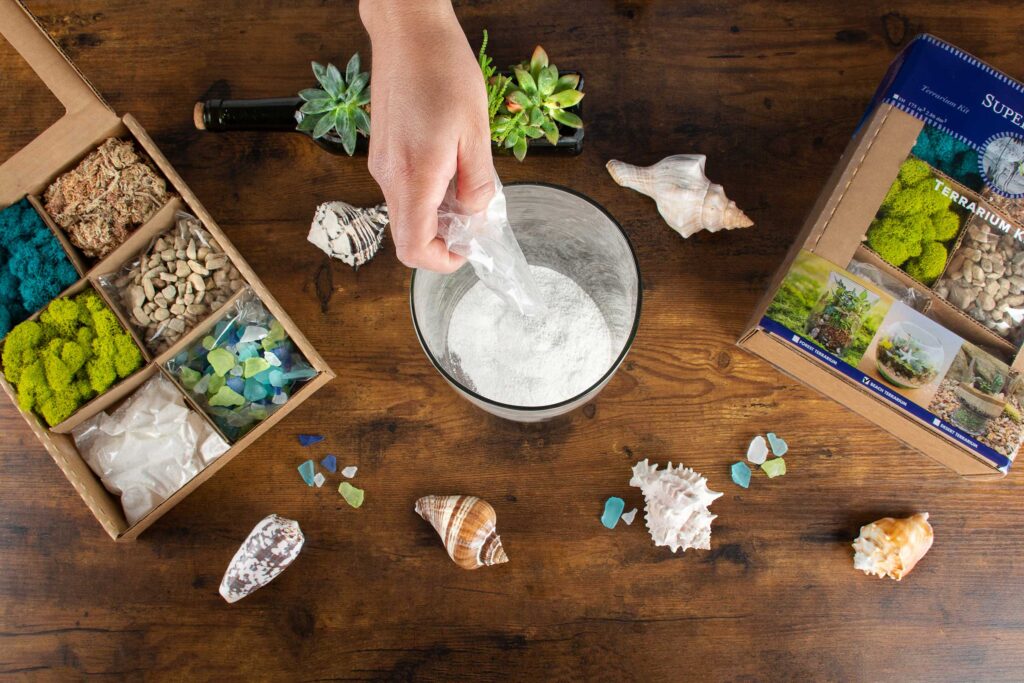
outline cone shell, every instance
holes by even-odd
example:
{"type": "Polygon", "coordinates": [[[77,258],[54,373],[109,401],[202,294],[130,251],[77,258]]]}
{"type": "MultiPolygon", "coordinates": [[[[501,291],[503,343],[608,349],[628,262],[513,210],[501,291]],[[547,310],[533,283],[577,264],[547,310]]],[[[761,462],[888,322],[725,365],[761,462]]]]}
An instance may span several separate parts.
{"type": "Polygon", "coordinates": [[[304,537],[297,522],[272,514],[260,521],[249,534],[231,561],[223,577],[219,591],[222,597],[229,603],[238,601],[270,582],[288,567],[300,553],[304,542],[304,537]]]}
{"type": "Polygon", "coordinates": [[[933,542],[933,530],[928,521],[929,513],[919,513],[908,518],[896,519],[887,517],[862,527],[859,537],[852,543],[855,551],[854,567],[868,574],[900,580],[910,572],[929,550],[933,542]]]}
{"type": "Polygon", "coordinates": [[[449,555],[458,566],[469,570],[509,562],[496,530],[496,513],[491,505],[477,497],[461,495],[427,496],[417,500],[414,511],[431,524],[440,536],[449,555]]]}
{"type": "Polygon", "coordinates": [[[607,170],[618,185],[633,189],[654,199],[660,213],[669,225],[685,238],[701,230],[714,231],[750,227],[753,223],[725,194],[722,186],[710,182],[704,172],[706,159],[705,155],[673,155],[649,167],[638,167],[614,159],[607,163],[607,170]]]}

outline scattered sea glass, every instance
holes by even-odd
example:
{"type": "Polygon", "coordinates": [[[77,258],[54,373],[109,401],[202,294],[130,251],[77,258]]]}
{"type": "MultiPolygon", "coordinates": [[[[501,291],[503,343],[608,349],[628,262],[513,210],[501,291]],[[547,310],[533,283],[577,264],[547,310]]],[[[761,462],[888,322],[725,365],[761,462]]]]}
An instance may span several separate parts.
{"type": "Polygon", "coordinates": [[[364,491],[351,485],[348,481],[340,483],[339,492],[349,505],[354,508],[358,508],[363,504],[364,498],[364,491]]]}
{"type": "Polygon", "coordinates": [[[326,470],[332,473],[336,473],[336,467],[337,463],[335,455],[329,454],[323,458],[320,463],[326,470]]]}
{"type": "Polygon", "coordinates": [[[621,515],[621,519],[625,524],[630,525],[632,524],[634,520],[637,513],[637,508],[632,509],[632,510],[621,515]]]}
{"type": "Polygon", "coordinates": [[[299,434],[298,439],[301,445],[305,447],[321,442],[326,438],[322,435],[314,434],[299,434]]]}
{"type": "Polygon", "coordinates": [[[767,438],[773,454],[778,457],[784,456],[788,451],[788,445],[786,441],[779,437],[774,433],[768,431],[767,438]]]}
{"type": "Polygon", "coordinates": [[[752,474],[750,467],[744,461],[738,461],[731,466],[731,473],[732,481],[739,486],[743,488],[749,488],[752,474]]]}
{"type": "Polygon", "coordinates": [[[322,487],[325,482],[325,477],[322,472],[317,472],[314,477],[314,485],[318,488],[322,487]]]}
{"type": "Polygon", "coordinates": [[[297,387],[317,374],[251,288],[246,288],[235,302],[224,310],[208,335],[171,359],[166,367],[183,385],[230,441],[235,441],[286,403],[297,387]]]}
{"type": "Polygon", "coordinates": [[[774,458],[762,464],[761,467],[768,477],[772,478],[786,474],[786,462],[784,458],[774,458]]]}
{"type": "Polygon", "coordinates": [[[624,500],[618,497],[611,497],[606,500],[603,513],[601,517],[601,521],[604,526],[609,529],[613,529],[616,525],[622,514],[625,505],[624,500]]]}
{"type": "Polygon", "coordinates": [[[300,475],[307,485],[311,487],[314,485],[315,475],[315,466],[312,460],[307,460],[300,464],[297,469],[298,469],[300,475]]]}
{"type": "Polygon", "coordinates": [[[242,544],[230,563],[222,580],[219,591],[223,598],[230,603],[236,602],[273,580],[293,562],[303,547],[304,537],[297,522],[274,515],[270,515],[259,522],[242,544]]]}
{"type": "Polygon", "coordinates": [[[759,465],[765,462],[769,451],[764,436],[757,435],[749,444],[746,457],[752,463],[759,465]]]}
{"type": "Polygon", "coordinates": [[[210,366],[218,376],[222,377],[230,371],[235,365],[235,356],[229,351],[223,348],[217,348],[210,351],[207,355],[206,359],[210,366]]]}
{"type": "Polygon", "coordinates": [[[354,466],[346,466],[341,472],[343,476],[350,479],[355,477],[358,469],[358,467],[354,466]]]}

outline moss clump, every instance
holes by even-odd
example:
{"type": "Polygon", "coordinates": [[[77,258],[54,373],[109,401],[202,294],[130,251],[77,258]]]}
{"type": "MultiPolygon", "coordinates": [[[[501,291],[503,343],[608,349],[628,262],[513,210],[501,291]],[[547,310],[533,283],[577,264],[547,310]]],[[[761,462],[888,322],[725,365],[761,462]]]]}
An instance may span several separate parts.
{"type": "Polygon", "coordinates": [[[979,171],[978,154],[971,146],[931,126],[925,126],[918,138],[912,151],[913,155],[934,167],[969,188],[979,192],[985,185],[979,171]]]}
{"type": "Polygon", "coordinates": [[[2,358],[5,377],[17,390],[18,403],[22,410],[36,412],[52,427],[69,417],[85,402],[110,388],[117,380],[128,376],[144,364],[141,353],[113,313],[93,291],[89,290],[74,297],[53,300],[37,321],[22,322],[9,333],[4,343],[2,358]]]}
{"type": "Polygon", "coordinates": [[[897,178],[892,185],[867,233],[867,244],[887,262],[902,269],[925,284],[932,284],[942,272],[947,258],[949,244],[958,236],[962,220],[950,198],[935,190],[935,175],[926,162],[910,157],[902,164],[897,178]]]}
{"type": "Polygon", "coordinates": [[[0,248],[0,338],[4,337],[14,325],[28,318],[78,279],[78,275],[57,239],[28,201],[24,199],[0,211],[0,235],[4,236],[0,248]]]}

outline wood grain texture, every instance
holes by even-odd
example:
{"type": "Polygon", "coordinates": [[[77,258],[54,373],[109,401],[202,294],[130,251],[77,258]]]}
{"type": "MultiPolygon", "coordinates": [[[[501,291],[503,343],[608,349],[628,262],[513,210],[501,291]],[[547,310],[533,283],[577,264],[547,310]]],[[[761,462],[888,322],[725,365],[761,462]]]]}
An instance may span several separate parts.
{"type": "MultiPolygon", "coordinates": [[[[324,257],[304,239],[316,203],[333,198],[364,205],[381,200],[363,160],[334,158],[299,136],[211,135],[192,130],[191,104],[205,95],[266,96],[292,93],[309,82],[309,59],[343,61],[354,50],[370,54],[353,2],[147,1],[30,0],[29,5],[117,111],[134,113],[339,377],[131,544],[113,545],[9,404],[0,412],[0,673],[50,677],[97,674],[115,678],[321,679],[744,680],[1019,680],[1024,666],[1024,602],[1016,582],[1024,536],[1024,489],[1019,472],[993,484],[964,482],[841,407],[788,379],[733,345],[895,53],[917,31],[931,31],[1020,78],[1019,6],[1014,2],[670,2],[461,2],[457,11],[473,43],[487,26],[497,63],[516,61],[540,41],[559,65],[586,73],[587,142],[582,157],[497,161],[502,179],[562,183],[595,198],[621,222],[638,250],[645,283],[644,317],[632,353],[607,389],[582,411],[548,425],[527,427],[492,419],[456,397],[423,357],[408,320],[408,273],[388,251],[357,273],[324,257]],[[597,521],[605,497],[620,494],[631,508],[643,502],[628,484],[630,465],[643,457],[689,464],[727,494],[716,503],[712,550],[676,556],[652,544],[641,523],[607,532],[597,521]],[[681,239],[661,222],[650,200],[614,185],[602,167],[611,156],[643,164],[680,151],[707,153],[709,173],[756,222],[754,230],[681,239]],[[492,502],[510,563],[474,572],[459,571],[448,559],[434,531],[412,511],[417,496],[469,493],[492,502]],[[216,594],[222,571],[253,524],[271,512],[299,520],[307,538],[301,558],[272,585],[230,607],[216,594]],[[854,573],[849,543],[866,521],[921,510],[931,512],[937,543],[911,576],[899,584],[854,573]],[[789,438],[789,474],[742,491],[728,482],[728,469],[754,433],[771,429],[789,438]],[[304,488],[294,468],[305,458],[329,452],[360,468],[356,482],[368,492],[364,508],[352,511],[333,490],[304,488]],[[329,440],[308,450],[297,447],[298,432],[323,432],[329,440]]],[[[4,158],[58,114],[11,52],[0,51],[3,122],[0,155],[4,158]]]]}

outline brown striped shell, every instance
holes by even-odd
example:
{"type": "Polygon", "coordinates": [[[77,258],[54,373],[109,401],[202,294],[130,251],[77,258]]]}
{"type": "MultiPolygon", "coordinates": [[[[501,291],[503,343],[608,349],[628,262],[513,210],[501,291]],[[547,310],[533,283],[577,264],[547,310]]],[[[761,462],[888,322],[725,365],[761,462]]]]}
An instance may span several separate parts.
{"type": "Polygon", "coordinates": [[[458,566],[468,570],[509,562],[496,530],[496,513],[491,505],[477,497],[461,495],[427,496],[417,500],[414,511],[431,524],[440,536],[449,555],[458,566]]]}

